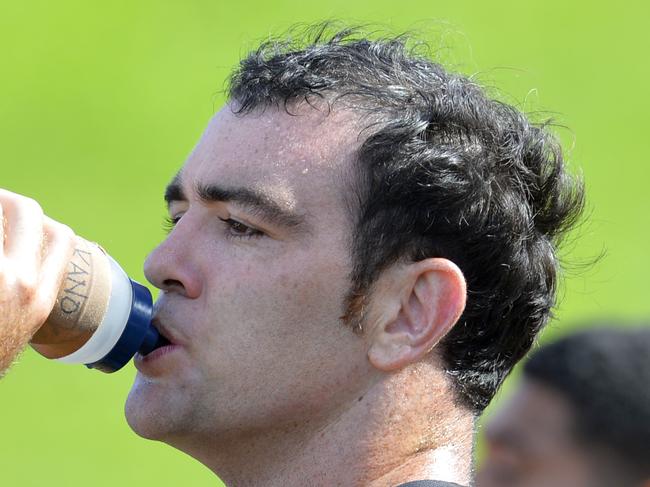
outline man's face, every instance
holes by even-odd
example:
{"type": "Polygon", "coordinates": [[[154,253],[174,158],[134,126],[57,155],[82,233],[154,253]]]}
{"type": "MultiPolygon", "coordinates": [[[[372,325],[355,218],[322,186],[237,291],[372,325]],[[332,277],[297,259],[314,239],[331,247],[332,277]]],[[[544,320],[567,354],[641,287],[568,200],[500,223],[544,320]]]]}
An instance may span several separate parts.
{"type": "Polygon", "coordinates": [[[167,192],[170,217],[177,221],[169,236],[151,253],[145,264],[146,278],[162,290],[156,308],[161,328],[174,344],[135,362],[139,370],[125,407],[130,426],[142,436],[174,442],[200,437],[219,438],[219,434],[291,427],[309,419],[315,423],[334,413],[364,388],[372,374],[366,358],[366,343],[338,320],[344,311],[344,299],[350,287],[349,241],[353,222],[344,195],[349,186],[350,166],[358,145],[356,119],[345,112],[333,112],[328,116],[310,107],[295,109],[296,117],[275,109],[236,117],[227,106],[213,118],[192,154],[167,192]]]}
{"type": "Polygon", "coordinates": [[[597,483],[589,459],[574,438],[572,412],[568,403],[559,394],[548,388],[529,380],[523,380],[513,396],[486,427],[486,440],[487,448],[486,457],[478,474],[477,487],[594,487],[601,484],[597,483]]]}

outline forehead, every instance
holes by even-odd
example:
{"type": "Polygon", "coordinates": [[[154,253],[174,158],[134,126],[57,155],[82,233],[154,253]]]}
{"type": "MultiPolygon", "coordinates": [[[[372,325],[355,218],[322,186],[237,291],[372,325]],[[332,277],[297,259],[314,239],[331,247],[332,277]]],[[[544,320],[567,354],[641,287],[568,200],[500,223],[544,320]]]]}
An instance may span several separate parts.
{"type": "Polygon", "coordinates": [[[284,110],[271,108],[242,115],[234,114],[227,104],[210,121],[199,142],[185,164],[180,175],[184,185],[199,182],[211,182],[229,186],[244,186],[262,190],[287,207],[295,206],[300,203],[325,204],[327,197],[340,196],[343,189],[342,183],[350,177],[356,152],[359,146],[358,135],[360,131],[358,117],[346,110],[333,111],[319,110],[303,103],[289,114],[284,110]]]}

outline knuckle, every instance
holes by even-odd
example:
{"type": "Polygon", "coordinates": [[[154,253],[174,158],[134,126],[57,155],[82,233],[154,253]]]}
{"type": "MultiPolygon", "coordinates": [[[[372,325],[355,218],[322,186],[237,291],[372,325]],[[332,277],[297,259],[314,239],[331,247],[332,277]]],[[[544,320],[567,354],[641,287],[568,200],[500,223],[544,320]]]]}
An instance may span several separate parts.
{"type": "Polygon", "coordinates": [[[16,194],[2,188],[0,188],[0,204],[1,204],[13,197],[16,194]]]}
{"type": "Polygon", "coordinates": [[[72,229],[68,226],[61,223],[57,223],[55,230],[56,234],[56,238],[61,241],[64,246],[68,247],[73,247],[76,239],[76,235],[72,229]]]}
{"type": "Polygon", "coordinates": [[[43,212],[42,208],[39,203],[35,200],[31,198],[27,197],[22,197],[21,204],[25,210],[35,217],[43,217],[43,212]]]}
{"type": "Polygon", "coordinates": [[[15,286],[17,294],[26,299],[30,301],[37,295],[37,288],[38,280],[35,274],[23,272],[19,277],[15,279],[15,286]]]}
{"type": "Polygon", "coordinates": [[[11,281],[9,273],[9,269],[3,257],[0,257],[0,290],[4,293],[9,286],[10,281],[11,281]]]}

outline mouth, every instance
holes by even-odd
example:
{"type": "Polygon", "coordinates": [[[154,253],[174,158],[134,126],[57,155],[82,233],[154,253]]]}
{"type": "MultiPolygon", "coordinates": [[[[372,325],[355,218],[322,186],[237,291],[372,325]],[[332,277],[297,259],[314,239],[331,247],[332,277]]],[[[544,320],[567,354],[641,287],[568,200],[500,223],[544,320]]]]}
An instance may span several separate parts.
{"type": "Polygon", "coordinates": [[[150,353],[154,351],[159,348],[173,344],[172,340],[169,336],[170,334],[164,327],[156,317],[152,321],[152,325],[158,332],[159,336],[158,340],[150,353]]]}
{"type": "Polygon", "coordinates": [[[161,362],[164,357],[180,349],[181,345],[176,340],[172,331],[156,318],[152,319],[152,326],[159,332],[159,338],[154,347],[151,351],[145,354],[137,353],[134,359],[134,363],[137,369],[143,372],[151,368],[154,362],[161,362]]]}

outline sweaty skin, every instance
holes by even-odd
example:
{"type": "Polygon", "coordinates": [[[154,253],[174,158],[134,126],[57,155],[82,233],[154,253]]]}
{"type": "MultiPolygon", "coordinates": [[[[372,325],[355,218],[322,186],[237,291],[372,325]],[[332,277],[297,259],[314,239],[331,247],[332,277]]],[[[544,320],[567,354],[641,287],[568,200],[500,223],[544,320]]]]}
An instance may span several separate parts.
{"type": "Polygon", "coordinates": [[[144,274],[161,292],[156,307],[157,324],[172,345],[136,361],[138,373],[126,404],[128,424],[141,436],[165,442],[193,456],[213,470],[230,486],[393,485],[416,478],[430,478],[468,484],[474,416],[455,404],[447,378],[434,354],[428,355],[461,314],[465,297],[464,278],[453,264],[442,259],[396,265],[379,278],[365,313],[364,334],[358,334],[342,322],[352,266],[349,247],[352,231],[350,179],[361,128],[358,118],[348,111],[320,111],[305,105],[292,109],[294,116],[273,108],[239,117],[227,106],[214,116],[194,151],[168,188],[169,214],[174,226],[167,238],[148,256],[144,274]]]}

